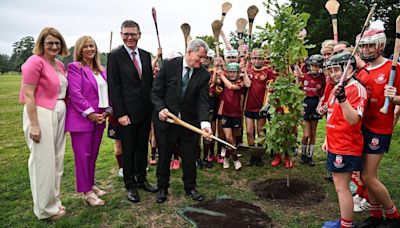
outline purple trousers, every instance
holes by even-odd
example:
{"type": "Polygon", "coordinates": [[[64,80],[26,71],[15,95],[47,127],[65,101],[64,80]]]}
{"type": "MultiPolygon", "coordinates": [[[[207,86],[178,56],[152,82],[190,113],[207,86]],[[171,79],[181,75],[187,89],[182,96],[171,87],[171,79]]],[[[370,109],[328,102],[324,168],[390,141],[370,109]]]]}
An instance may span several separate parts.
{"type": "Polygon", "coordinates": [[[95,165],[98,155],[99,149],[103,134],[104,126],[100,125],[96,125],[95,130],[90,132],[70,132],[71,137],[71,141],[74,154],[75,166],[76,184],[77,192],[88,192],[92,190],[92,187],[95,183],[95,165]]]}

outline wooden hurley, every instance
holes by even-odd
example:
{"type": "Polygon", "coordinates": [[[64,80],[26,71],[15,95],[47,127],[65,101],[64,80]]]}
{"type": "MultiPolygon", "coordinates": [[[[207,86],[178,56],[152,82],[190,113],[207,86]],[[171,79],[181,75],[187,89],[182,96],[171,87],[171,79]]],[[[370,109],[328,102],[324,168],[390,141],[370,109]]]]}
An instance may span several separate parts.
{"type": "Polygon", "coordinates": [[[223,24],[224,20],[224,19],[228,11],[231,9],[232,5],[230,2],[226,2],[222,4],[222,14],[221,21],[223,24]]]}
{"type": "Polygon", "coordinates": [[[255,5],[251,5],[247,10],[248,19],[249,25],[249,52],[251,52],[252,48],[252,31],[254,19],[257,14],[259,10],[258,9],[255,5]]]}
{"type": "Polygon", "coordinates": [[[111,52],[112,48],[112,43],[113,31],[111,31],[110,34],[110,39],[109,52],[111,52]]]}
{"type": "Polygon", "coordinates": [[[338,42],[338,33],[337,20],[337,16],[340,5],[340,3],[336,0],[328,0],[325,5],[325,7],[330,14],[331,16],[333,30],[334,40],[336,42],[338,42]]]}
{"type": "MultiPolygon", "coordinates": [[[[400,46],[400,16],[398,16],[396,22],[396,34],[394,50],[393,58],[392,63],[389,80],[388,84],[389,86],[393,86],[393,83],[395,78],[397,62],[398,62],[400,46]]],[[[386,96],[384,105],[380,110],[380,112],[385,114],[388,112],[389,102],[389,97],[387,97],[386,96]]]]}
{"type": "MultiPolygon", "coordinates": [[[[154,6],[152,9],[152,14],[156,30],[157,37],[158,41],[158,45],[160,49],[161,48],[159,36],[157,21],[156,10],[154,6]]],[[[160,55],[160,59],[162,60],[162,55],[160,55]]]]}
{"type": "Polygon", "coordinates": [[[168,117],[167,122],[181,126],[190,130],[202,136],[203,137],[209,137],[212,139],[222,143],[228,146],[237,151],[237,153],[245,153],[249,154],[253,156],[262,156],[265,152],[266,149],[264,147],[246,146],[240,146],[236,147],[229,143],[213,135],[209,135],[200,129],[182,120],[173,114],[169,112],[167,114],[169,118],[168,117]]]}
{"type": "Polygon", "coordinates": [[[218,57],[220,56],[219,49],[219,38],[223,24],[221,20],[216,20],[212,22],[212,29],[215,41],[216,56],[218,57]]]}
{"type": "Polygon", "coordinates": [[[239,40],[239,48],[240,56],[243,56],[244,54],[243,48],[242,45],[244,41],[244,30],[247,24],[248,23],[246,19],[242,18],[238,18],[236,22],[238,38],[239,40]]]}
{"type": "Polygon", "coordinates": [[[167,122],[175,124],[181,126],[190,130],[202,136],[203,137],[209,137],[230,147],[233,149],[237,149],[236,147],[225,141],[213,135],[209,135],[200,129],[182,120],[173,114],[169,112],[167,114],[169,118],[168,117],[167,122]]]}
{"type": "Polygon", "coordinates": [[[185,46],[185,52],[186,52],[188,41],[187,43],[188,39],[188,38],[190,34],[191,28],[189,24],[188,23],[184,23],[181,25],[181,29],[182,31],[184,36],[185,46]]]}

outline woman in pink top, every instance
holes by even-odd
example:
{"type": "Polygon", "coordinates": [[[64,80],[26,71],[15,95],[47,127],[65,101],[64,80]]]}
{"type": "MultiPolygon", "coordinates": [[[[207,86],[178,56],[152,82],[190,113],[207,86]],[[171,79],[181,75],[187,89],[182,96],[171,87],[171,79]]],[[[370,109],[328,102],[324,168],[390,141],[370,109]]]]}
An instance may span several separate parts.
{"type": "Polygon", "coordinates": [[[59,55],[68,56],[68,50],[65,42],[60,32],[53,28],[45,27],[41,32],[35,44],[33,54],[22,66],[22,77],[20,98],[20,102],[25,104],[23,114],[23,128],[25,137],[30,153],[28,164],[31,188],[34,206],[34,213],[40,219],[46,219],[55,220],[63,217],[66,213],[65,207],[62,206],[60,198],[60,187],[61,177],[63,173],[63,163],[65,148],[65,136],[64,129],[66,109],[65,101],[67,86],[67,81],[63,64],[55,58],[59,55]]]}

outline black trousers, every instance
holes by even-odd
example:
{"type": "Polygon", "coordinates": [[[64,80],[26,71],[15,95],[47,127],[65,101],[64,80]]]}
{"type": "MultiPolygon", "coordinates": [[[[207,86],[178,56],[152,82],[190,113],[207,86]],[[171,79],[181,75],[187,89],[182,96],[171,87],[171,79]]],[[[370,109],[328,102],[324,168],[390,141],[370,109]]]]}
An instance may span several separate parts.
{"type": "Polygon", "coordinates": [[[182,180],[184,184],[184,188],[187,192],[193,190],[196,186],[196,180],[197,174],[195,162],[196,151],[199,141],[199,136],[191,131],[180,126],[174,125],[171,124],[167,129],[159,129],[155,124],[155,133],[156,139],[159,155],[159,157],[156,175],[157,175],[157,183],[159,189],[167,189],[170,185],[169,186],[170,172],[170,164],[172,155],[174,151],[174,147],[178,142],[179,149],[181,154],[182,162],[182,167],[183,175],[182,180]]]}
{"type": "Polygon", "coordinates": [[[148,159],[147,157],[148,153],[148,142],[151,122],[150,118],[137,124],[132,124],[125,126],[121,127],[122,156],[123,162],[123,170],[125,187],[128,189],[135,188],[137,187],[137,183],[141,183],[146,181],[146,170],[148,159]]]}

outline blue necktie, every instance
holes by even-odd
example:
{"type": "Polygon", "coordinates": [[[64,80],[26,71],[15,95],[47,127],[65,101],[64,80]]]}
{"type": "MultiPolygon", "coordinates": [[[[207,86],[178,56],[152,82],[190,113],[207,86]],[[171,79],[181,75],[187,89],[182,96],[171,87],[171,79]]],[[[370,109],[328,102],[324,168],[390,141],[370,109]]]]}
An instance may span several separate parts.
{"type": "Polygon", "coordinates": [[[189,80],[190,68],[188,67],[184,67],[186,68],[186,72],[184,76],[182,77],[181,84],[181,98],[182,98],[184,94],[188,84],[189,80]]]}

